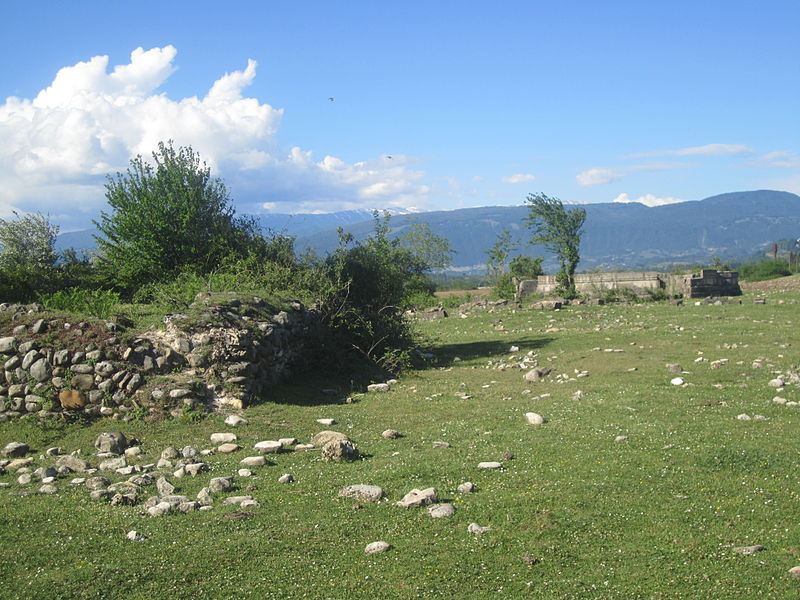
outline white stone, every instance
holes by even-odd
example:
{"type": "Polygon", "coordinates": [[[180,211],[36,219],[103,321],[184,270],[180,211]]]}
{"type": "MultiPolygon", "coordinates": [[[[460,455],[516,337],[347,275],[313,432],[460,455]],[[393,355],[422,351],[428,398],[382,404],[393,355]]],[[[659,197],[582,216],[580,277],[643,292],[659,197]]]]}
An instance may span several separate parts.
{"type": "Polygon", "coordinates": [[[671,378],[670,382],[672,385],[679,386],[683,385],[685,382],[683,378],[681,377],[676,377],[672,379],[671,378]]]}
{"type": "Polygon", "coordinates": [[[404,496],[402,500],[396,503],[396,505],[405,508],[415,507],[432,504],[438,500],[435,488],[430,487],[422,490],[418,489],[413,489],[404,496]]]}
{"type": "Polygon", "coordinates": [[[316,422],[322,425],[324,425],[328,426],[337,424],[337,420],[330,418],[319,418],[321,419],[316,419],[316,422]]]}
{"type": "Polygon", "coordinates": [[[443,518],[451,516],[455,513],[455,507],[451,504],[435,504],[428,507],[428,513],[430,517],[435,518],[443,518]]]}
{"type": "Polygon", "coordinates": [[[278,483],[286,484],[294,482],[294,477],[290,474],[287,473],[278,478],[278,483]]]}
{"type": "Polygon", "coordinates": [[[210,437],[210,441],[215,444],[222,444],[237,441],[237,435],[233,433],[223,432],[221,433],[212,433],[210,437]]]}
{"type": "Polygon", "coordinates": [[[479,469],[500,469],[503,467],[502,463],[494,461],[490,461],[486,462],[481,462],[477,465],[479,469]]]}
{"type": "Polygon", "coordinates": [[[254,445],[254,449],[263,454],[274,453],[278,453],[282,448],[282,444],[278,441],[267,440],[259,442],[254,445]]]}
{"type": "Polygon", "coordinates": [[[392,547],[387,542],[383,541],[377,541],[367,545],[365,549],[365,554],[373,554],[382,553],[387,551],[392,547]]]}
{"type": "Polygon", "coordinates": [[[249,457],[246,457],[240,461],[240,465],[244,467],[252,467],[263,466],[267,464],[267,460],[262,456],[253,456],[249,457]]]}
{"type": "Polygon", "coordinates": [[[134,530],[132,530],[127,533],[127,538],[132,541],[143,541],[146,539],[144,535],[134,530]]]}
{"type": "Polygon", "coordinates": [[[378,383],[376,384],[372,384],[367,386],[367,392],[386,392],[390,391],[390,387],[388,383],[378,383]]]}
{"type": "Polygon", "coordinates": [[[747,421],[751,420],[751,417],[749,415],[745,414],[739,414],[741,415],[737,415],[736,419],[739,420],[743,421],[747,421]]]}
{"type": "Polygon", "coordinates": [[[237,471],[237,475],[241,477],[248,477],[252,476],[252,472],[250,469],[242,468],[237,471]]]}
{"type": "Polygon", "coordinates": [[[247,423],[247,420],[237,415],[229,415],[224,422],[226,425],[233,426],[238,426],[247,423]]]}
{"type": "Polygon", "coordinates": [[[545,419],[539,414],[533,412],[525,413],[525,418],[527,423],[531,425],[537,425],[545,423],[545,419]]]}
{"type": "Polygon", "coordinates": [[[473,522],[468,525],[468,532],[472,534],[479,535],[491,530],[491,526],[481,526],[478,524],[473,522]]]}

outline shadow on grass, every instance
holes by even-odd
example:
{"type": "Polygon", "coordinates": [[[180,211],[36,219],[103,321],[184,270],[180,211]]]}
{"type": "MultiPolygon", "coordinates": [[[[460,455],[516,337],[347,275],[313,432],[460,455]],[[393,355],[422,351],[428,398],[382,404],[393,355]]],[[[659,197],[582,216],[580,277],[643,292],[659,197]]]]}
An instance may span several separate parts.
{"type": "Polygon", "coordinates": [[[262,397],[251,402],[251,406],[269,403],[286,404],[301,406],[320,406],[342,404],[354,393],[365,392],[368,384],[384,381],[391,376],[375,371],[361,371],[353,373],[311,370],[293,374],[288,381],[275,385],[262,397]]]}
{"type": "Polygon", "coordinates": [[[451,366],[457,356],[461,361],[477,359],[488,359],[515,354],[521,357],[531,350],[536,350],[544,347],[555,339],[553,338],[521,338],[523,339],[494,340],[442,345],[432,348],[431,352],[434,356],[431,362],[431,367],[437,368],[451,366]],[[519,347],[519,351],[511,353],[510,349],[513,345],[519,347]]]}

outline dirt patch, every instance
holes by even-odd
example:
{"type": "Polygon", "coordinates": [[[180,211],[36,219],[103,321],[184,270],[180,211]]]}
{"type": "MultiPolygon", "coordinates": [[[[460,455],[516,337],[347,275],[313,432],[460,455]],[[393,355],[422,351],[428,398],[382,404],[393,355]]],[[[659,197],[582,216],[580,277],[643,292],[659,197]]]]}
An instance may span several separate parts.
{"type": "Polygon", "coordinates": [[[740,282],[740,287],[746,291],[789,291],[800,290],[800,275],[791,275],[793,276],[783,277],[765,281],[753,282],[740,282]]]}

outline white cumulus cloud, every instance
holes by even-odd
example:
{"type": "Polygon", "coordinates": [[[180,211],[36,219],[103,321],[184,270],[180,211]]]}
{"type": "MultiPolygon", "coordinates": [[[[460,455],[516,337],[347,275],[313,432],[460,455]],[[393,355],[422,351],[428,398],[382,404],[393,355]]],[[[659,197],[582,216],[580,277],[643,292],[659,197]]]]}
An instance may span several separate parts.
{"type": "Polygon", "coordinates": [[[535,180],[535,175],[531,174],[520,173],[518,174],[514,174],[510,176],[504,177],[502,179],[503,182],[513,184],[528,182],[535,180]]]}
{"type": "Polygon", "coordinates": [[[638,198],[630,198],[627,193],[622,193],[613,200],[614,203],[639,203],[651,207],[660,206],[677,203],[684,202],[684,200],[670,197],[657,197],[651,194],[647,194],[638,198]]]}
{"type": "Polygon", "coordinates": [[[606,184],[621,178],[624,176],[623,174],[608,168],[592,168],[577,174],[576,179],[577,183],[582,186],[590,186],[606,184]]]}
{"type": "Polygon", "coordinates": [[[0,109],[0,216],[12,210],[47,213],[65,229],[88,224],[105,206],[104,189],[105,175],[126,169],[132,156],[140,154],[148,160],[160,141],[173,140],[176,145],[191,145],[228,186],[240,212],[269,209],[290,211],[371,207],[425,205],[429,189],[419,181],[425,174],[409,167],[403,156],[349,164],[329,155],[315,162],[310,151],[297,148],[281,152],[275,141],[283,111],[242,93],[256,76],[257,62],[249,59],[244,70],[227,73],[215,80],[204,97],[173,99],[158,90],[176,69],[173,63],[178,51],[172,46],[132,51],[129,64],[115,66],[109,73],[109,57],[100,55],[59,70],[51,84],[32,99],[8,97],[0,109]]]}

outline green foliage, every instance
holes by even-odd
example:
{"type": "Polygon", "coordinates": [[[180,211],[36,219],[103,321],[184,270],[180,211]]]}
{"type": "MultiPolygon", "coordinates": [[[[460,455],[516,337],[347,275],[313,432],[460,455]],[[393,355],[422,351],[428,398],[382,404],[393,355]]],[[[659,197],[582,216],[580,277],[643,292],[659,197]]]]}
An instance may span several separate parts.
{"type": "Polygon", "coordinates": [[[543,257],[538,257],[534,258],[526,255],[518,255],[511,260],[509,264],[509,270],[511,275],[520,279],[534,279],[539,276],[545,274],[542,267],[543,257]]]}
{"type": "Polygon", "coordinates": [[[511,233],[507,228],[499,233],[493,246],[486,251],[487,259],[487,277],[492,284],[496,284],[497,280],[507,271],[507,263],[509,255],[516,247],[516,243],[513,241],[511,233]]]}
{"type": "Polygon", "coordinates": [[[492,297],[496,299],[513,299],[516,294],[516,287],[513,281],[514,275],[510,273],[504,273],[496,278],[492,291],[492,297]]]}
{"type": "Polygon", "coordinates": [[[574,298],[576,294],[574,276],[579,260],[579,250],[582,227],[586,218],[586,211],[582,208],[565,209],[561,200],[541,194],[529,194],[526,199],[529,209],[526,225],[533,231],[532,243],[542,245],[558,257],[560,268],[556,276],[558,284],[558,292],[567,298],[574,298]]]}
{"type": "Polygon", "coordinates": [[[46,309],[51,310],[65,311],[77,314],[87,314],[102,319],[108,318],[120,302],[119,294],[112,291],[99,289],[91,290],[79,288],[70,288],[59,290],[50,294],[41,294],[38,299],[46,309]]]}
{"type": "Polygon", "coordinates": [[[0,268],[13,268],[20,267],[40,269],[52,269],[56,262],[57,255],[54,249],[55,241],[59,230],[58,226],[50,224],[49,217],[39,214],[29,214],[21,216],[14,210],[14,220],[0,220],[0,268]]]}
{"type": "Polygon", "coordinates": [[[235,218],[225,186],[221,181],[210,176],[210,170],[190,147],[174,148],[170,142],[159,144],[158,151],[153,153],[153,164],[146,163],[140,155],[133,159],[126,173],[110,177],[106,185],[106,194],[112,213],[101,212],[100,222],[94,222],[102,236],[97,238],[100,266],[105,275],[127,293],[146,283],[165,281],[182,271],[211,272],[225,259],[233,255],[244,256],[250,247],[258,242],[254,222],[235,218]]]}
{"type": "Polygon", "coordinates": [[[433,233],[428,223],[414,223],[408,233],[400,237],[400,245],[409,249],[418,261],[426,266],[426,271],[446,269],[451,263],[454,251],[451,249],[449,240],[433,233]]]}
{"type": "Polygon", "coordinates": [[[746,264],[740,265],[738,270],[740,279],[747,281],[761,281],[791,275],[792,273],[788,262],[780,259],[776,260],[771,259],[767,259],[755,264],[746,264]]]}

